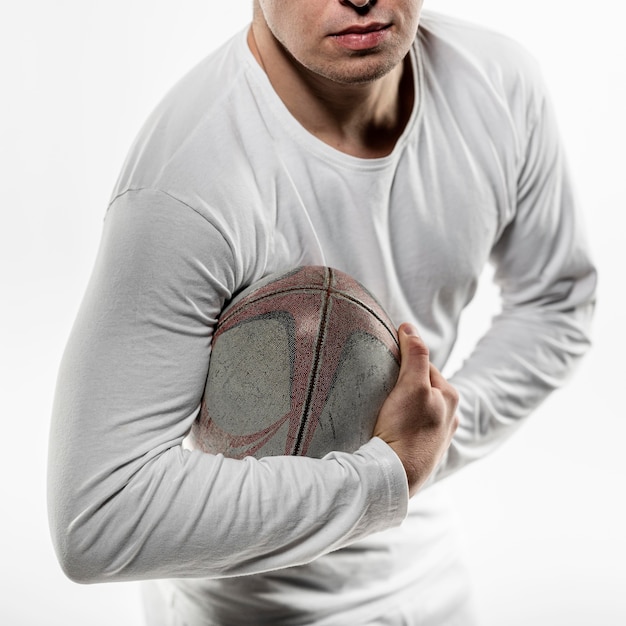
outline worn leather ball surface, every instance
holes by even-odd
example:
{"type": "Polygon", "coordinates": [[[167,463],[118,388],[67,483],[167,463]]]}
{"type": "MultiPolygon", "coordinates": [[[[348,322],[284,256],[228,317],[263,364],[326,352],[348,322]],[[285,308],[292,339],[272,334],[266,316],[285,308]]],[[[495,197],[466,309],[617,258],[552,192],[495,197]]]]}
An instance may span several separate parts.
{"type": "Polygon", "coordinates": [[[360,283],[341,271],[323,266],[304,266],[285,273],[269,276],[251,286],[236,297],[221,314],[214,334],[207,381],[200,412],[191,432],[192,447],[211,453],[236,458],[248,456],[297,455],[321,457],[333,450],[353,452],[370,439],[379,409],[396,382],[399,369],[399,350],[395,327],[377,301],[360,283]]]}

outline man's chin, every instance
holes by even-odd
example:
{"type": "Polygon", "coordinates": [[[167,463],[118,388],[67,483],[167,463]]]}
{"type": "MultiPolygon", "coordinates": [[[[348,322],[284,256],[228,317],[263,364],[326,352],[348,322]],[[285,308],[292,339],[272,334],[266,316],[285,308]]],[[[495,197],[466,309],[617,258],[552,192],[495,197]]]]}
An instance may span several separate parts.
{"type": "Polygon", "coordinates": [[[377,58],[374,54],[367,57],[353,58],[343,63],[335,63],[315,68],[308,68],[309,71],[331,82],[344,85],[352,85],[369,84],[385,77],[400,63],[396,60],[388,60],[377,58]]]}

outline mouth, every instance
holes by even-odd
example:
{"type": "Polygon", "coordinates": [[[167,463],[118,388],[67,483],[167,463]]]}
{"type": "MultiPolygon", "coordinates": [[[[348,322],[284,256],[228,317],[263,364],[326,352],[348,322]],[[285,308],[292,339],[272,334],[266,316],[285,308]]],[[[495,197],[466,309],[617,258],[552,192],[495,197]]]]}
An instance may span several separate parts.
{"type": "Polygon", "coordinates": [[[353,25],[339,32],[333,34],[333,36],[338,37],[348,35],[359,35],[377,32],[382,31],[390,27],[390,24],[378,23],[368,23],[370,24],[357,25],[353,25]]]}
{"type": "Polygon", "coordinates": [[[374,23],[352,25],[343,30],[333,34],[332,38],[342,47],[352,51],[363,51],[373,49],[380,45],[389,34],[391,25],[384,23],[372,22],[374,23]]]}

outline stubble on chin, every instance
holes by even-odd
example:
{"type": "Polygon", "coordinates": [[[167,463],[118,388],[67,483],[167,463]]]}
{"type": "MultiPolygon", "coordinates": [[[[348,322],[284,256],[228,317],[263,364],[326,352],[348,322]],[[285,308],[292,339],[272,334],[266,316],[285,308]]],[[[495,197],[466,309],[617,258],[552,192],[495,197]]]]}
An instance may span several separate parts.
{"type": "Polygon", "coordinates": [[[295,63],[299,65],[307,72],[318,77],[338,84],[349,85],[367,84],[378,80],[386,76],[402,63],[407,53],[397,52],[390,54],[372,52],[355,54],[340,60],[328,59],[313,63],[303,64],[292,58],[295,63]]]}

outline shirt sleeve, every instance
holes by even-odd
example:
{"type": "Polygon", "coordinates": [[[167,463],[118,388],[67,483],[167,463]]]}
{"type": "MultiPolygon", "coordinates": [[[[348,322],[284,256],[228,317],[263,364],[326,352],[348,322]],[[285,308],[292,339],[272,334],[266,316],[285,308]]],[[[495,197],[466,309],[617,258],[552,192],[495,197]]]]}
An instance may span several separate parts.
{"type": "Polygon", "coordinates": [[[563,384],[590,345],[590,325],[595,301],[596,273],[586,245],[584,229],[557,129],[554,113],[548,98],[544,96],[539,102],[525,142],[525,151],[518,168],[514,211],[492,251],[491,260],[495,269],[495,281],[501,292],[501,313],[495,317],[488,331],[451,381],[460,392],[460,425],[447,455],[436,475],[442,477],[489,453],[510,436],[521,422],[549,393],[563,384]]]}
{"type": "Polygon", "coordinates": [[[375,438],[354,454],[332,453],[322,459],[291,457],[236,460],[184,449],[182,443],[198,412],[208,369],[212,330],[224,302],[232,295],[240,276],[232,245],[206,217],[162,192],[147,189],[123,193],[108,210],[95,267],[60,366],[51,425],[48,478],[49,521],[56,552],[67,575],[80,582],[181,577],[217,577],[243,575],[304,563],[374,532],[398,525],[405,518],[408,500],[406,476],[398,458],[384,442],[375,438]]]}

